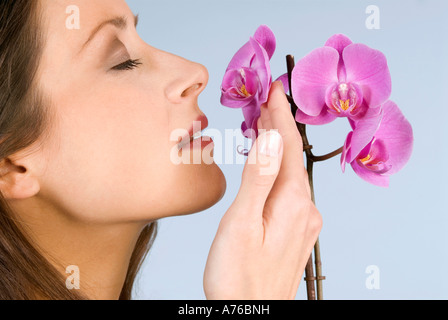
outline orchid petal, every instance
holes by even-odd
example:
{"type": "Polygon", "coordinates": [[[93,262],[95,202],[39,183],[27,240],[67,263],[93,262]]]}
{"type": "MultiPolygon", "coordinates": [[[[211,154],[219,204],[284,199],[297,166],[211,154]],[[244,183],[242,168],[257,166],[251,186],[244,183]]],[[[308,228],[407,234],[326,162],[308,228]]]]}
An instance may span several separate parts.
{"type": "Polygon", "coordinates": [[[231,60],[228,66],[227,70],[232,69],[238,69],[242,67],[248,67],[250,66],[250,62],[254,54],[253,46],[248,42],[242,46],[236,53],[231,60]]]}
{"type": "Polygon", "coordinates": [[[380,125],[383,115],[382,108],[369,108],[366,113],[364,117],[360,120],[351,122],[351,124],[355,126],[351,143],[351,155],[347,158],[347,162],[351,163],[369,143],[375,135],[380,125]]]}
{"type": "Polygon", "coordinates": [[[242,109],[245,120],[242,125],[241,128],[244,136],[253,140],[254,140],[258,137],[257,121],[260,116],[260,108],[255,104],[253,104],[249,106],[242,109]]]}
{"type": "Polygon", "coordinates": [[[295,103],[305,114],[312,116],[317,116],[321,113],[323,108],[326,108],[325,103],[325,94],[328,86],[338,82],[337,73],[337,69],[339,58],[339,54],[334,48],[326,47],[322,47],[313,51],[298,62],[292,72],[292,92],[295,103]]]}
{"type": "Polygon", "coordinates": [[[353,161],[351,164],[352,167],[354,172],[361,178],[366,181],[372,184],[382,187],[388,187],[389,185],[389,176],[376,173],[367,169],[363,166],[358,163],[358,161],[353,161]]]}
{"type": "Polygon", "coordinates": [[[231,108],[243,108],[245,107],[252,102],[254,98],[252,97],[248,97],[244,99],[240,99],[238,100],[232,95],[226,92],[222,92],[221,98],[220,99],[220,103],[224,106],[231,108]]]}
{"type": "Polygon", "coordinates": [[[260,104],[266,102],[272,80],[270,67],[269,58],[266,51],[255,39],[251,37],[249,42],[252,46],[255,53],[254,59],[252,61],[250,67],[256,71],[258,75],[261,87],[261,91],[259,96],[260,104]]]}
{"type": "Polygon", "coordinates": [[[376,139],[381,140],[386,144],[389,155],[388,164],[391,164],[391,169],[386,173],[389,175],[393,174],[401,170],[410,158],[413,147],[413,131],[411,125],[394,102],[388,101],[383,106],[384,114],[379,128],[375,135],[376,139]]]}
{"type": "Polygon", "coordinates": [[[351,145],[351,141],[353,133],[352,130],[348,135],[346,139],[344,144],[342,153],[341,158],[341,164],[342,172],[345,172],[345,167],[347,162],[346,160],[347,156],[350,157],[351,150],[350,149],[351,145]]]}
{"type": "Polygon", "coordinates": [[[327,124],[335,120],[337,117],[329,112],[327,108],[325,107],[324,109],[323,107],[321,113],[317,116],[310,116],[304,113],[299,109],[297,109],[295,116],[295,120],[300,123],[310,125],[322,125],[327,124]]]}
{"type": "Polygon", "coordinates": [[[264,48],[268,56],[269,60],[271,59],[275,51],[276,47],[276,40],[274,34],[271,29],[267,26],[265,25],[261,25],[256,31],[254,35],[254,39],[264,48]]]}
{"type": "Polygon", "coordinates": [[[244,120],[241,125],[241,130],[244,137],[252,139],[253,138],[252,133],[250,129],[251,128],[248,128],[246,123],[244,120]]]}
{"type": "Polygon", "coordinates": [[[348,118],[350,122],[350,120],[354,121],[358,121],[365,117],[369,109],[376,109],[378,112],[380,109],[380,107],[373,108],[369,108],[367,104],[363,103],[360,106],[355,109],[355,112],[351,112],[348,118]]]}
{"type": "Polygon", "coordinates": [[[325,44],[325,46],[328,46],[333,48],[336,49],[341,56],[343,51],[348,45],[352,44],[352,42],[348,37],[343,34],[336,34],[329,38],[325,44]]]}
{"type": "Polygon", "coordinates": [[[331,47],[337,50],[340,56],[339,62],[338,65],[338,73],[337,71],[339,81],[342,82],[346,82],[346,70],[345,66],[344,61],[342,58],[342,54],[344,49],[349,45],[353,43],[352,42],[349,38],[342,34],[336,34],[329,38],[325,44],[325,46],[331,47]]]}
{"type": "Polygon", "coordinates": [[[371,107],[377,106],[385,102],[389,97],[391,93],[391,79],[386,58],[384,54],[363,44],[351,44],[345,48],[342,54],[346,70],[347,77],[346,81],[356,83],[362,88],[365,102],[371,107]]]}

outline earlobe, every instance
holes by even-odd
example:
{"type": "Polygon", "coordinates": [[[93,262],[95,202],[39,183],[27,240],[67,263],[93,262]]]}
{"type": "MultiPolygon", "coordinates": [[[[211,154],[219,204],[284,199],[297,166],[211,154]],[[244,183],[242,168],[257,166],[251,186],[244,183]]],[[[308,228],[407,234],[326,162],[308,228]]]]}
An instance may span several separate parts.
{"type": "Polygon", "coordinates": [[[15,200],[24,199],[32,197],[38,193],[40,189],[40,185],[38,179],[31,174],[31,173],[25,166],[13,163],[9,158],[0,161],[0,190],[4,198],[10,200],[15,200]]]}

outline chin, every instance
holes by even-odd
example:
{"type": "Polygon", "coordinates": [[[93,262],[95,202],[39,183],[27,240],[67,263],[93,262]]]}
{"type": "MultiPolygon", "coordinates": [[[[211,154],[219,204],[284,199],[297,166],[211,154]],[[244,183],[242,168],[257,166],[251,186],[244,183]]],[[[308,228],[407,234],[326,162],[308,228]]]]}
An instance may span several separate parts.
{"type": "Polygon", "coordinates": [[[207,194],[207,201],[204,205],[206,206],[202,210],[208,209],[220,201],[223,197],[225,193],[227,185],[225,177],[223,173],[219,167],[214,162],[212,165],[208,165],[209,174],[209,178],[208,183],[205,183],[204,188],[204,194],[207,194]]]}
{"type": "Polygon", "coordinates": [[[186,215],[200,212],[209,208],[216,204],[223,198],[227,186],[225,176],[219,167],[214,163],[210,164],[188,165],[188,173],[189,179],[183,181],[189,181],[188,185],[183,188],[184,190],[181,194],[183,205],[177,213],[176,215],[186,215]]]}

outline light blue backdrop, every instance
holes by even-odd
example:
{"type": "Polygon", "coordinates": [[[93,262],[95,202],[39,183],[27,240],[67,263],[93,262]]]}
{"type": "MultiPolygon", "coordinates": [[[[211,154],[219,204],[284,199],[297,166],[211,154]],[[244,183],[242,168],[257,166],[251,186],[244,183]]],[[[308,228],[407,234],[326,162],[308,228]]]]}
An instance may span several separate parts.
{"type": "MultiPolygon", "coordinates": [[[[342,175],[338,158],[315,165],[315,186],[317,206],[324,218],[324,226],[320,236],[324,276],[324,298],[332,299],[448,299],[448,280],[444,274],[448,269],[448,260],[446,251],[448,218],[446,201],[448,197],[447,141],[448,55],[448,1],[444,0],[351,0],[300,0],[158,0],[128,0],[132,10],[140,15],[139,33],[146,42],[153,46],[203,64],[208,68],[210,75],[209,87],[200,96],[199,105],[209,118],[209,128],[219,129],[238,128],[243,118],[241,111],[222,107],[219,102],[221,80],[228,62],[237,49],[246,42],[260,24],[268,24],[277,36],[277,49],[271,65],[275,77],[285,72],[285,55],[292,54],[298,59],[323,44],[334,33],[344,33],[354,41],[364,43],[383,52],[387,56],[393,82],[392,100],[397,103],[413,127],[415,139],[413,155],[406,167],[392,178],[388,189],[372,186],[357,177],[350,168],[342,175]],[[380,30],[369,30],[365,27],[366,7],[373,4],[380,8],[380,30]],[[380,271],[380,289],[366,288],[366,267],[376,265],[380,271]]],[[[210,246],[221,218],[235,197],[241,181],[242,163],[221,166],[227,180],[227,191],[223,199],[214,207],[192,216],[170,218],[161,220],[158,238],[142,270],[135,292],[136,299],[205,299],[202,284],[203,272],[210,246]]],[[[324,154],[341,146],[349,129],[346,121],[339,119],[330,125],[309,128],[309,135],[315,154],[324,154]]],[[[302,282],[296,298],[306,299],[306,287],[302,282]]]]}

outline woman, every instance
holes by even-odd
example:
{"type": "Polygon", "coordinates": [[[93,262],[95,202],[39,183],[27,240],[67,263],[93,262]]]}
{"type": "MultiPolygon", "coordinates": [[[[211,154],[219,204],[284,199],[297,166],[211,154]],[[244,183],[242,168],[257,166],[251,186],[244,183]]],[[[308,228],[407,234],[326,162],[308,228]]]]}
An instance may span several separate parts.
{"type": "MultiPolygon", "coordinates": [[[[0,5],[0,278],[0,299],[130,299],[135,276],[155,236],[157,220],[164,217],[189,214],[209,208],[221,199],[226,189],[225,178],[216,163],[175,164],[172,151],[181,140],[173,141],[171,135],[174,130],[184,129],[189,140],[196,120],[203,130],[209,123],[197,105],[198,96],[207,85],[208,73],[203,66],[151,47],[140,39],[135,28],[137,19],[123,0],[82,0],[75,2],[81,16],[79,28],[67,22],[71,0],[1,0],[0,5]],[[80,275],[80,290],[75,290],[68,285],[66,270],[75,265],[80,275]]],[[[311,202],[299,135],[281,84],[275,82],[258,121],[259,128],[273,131],[260,135],[250,153],[237,197],[223,217],[210,251],[204,276],[204,291],[208,299],[294,299],[306,263],[322,225],[320,214],[311,202]],[[267,163],[272,170],[264,173],[267,163]]],[[[184,145],[178,152],[180,156],[187,150],[184,145]]]]}

